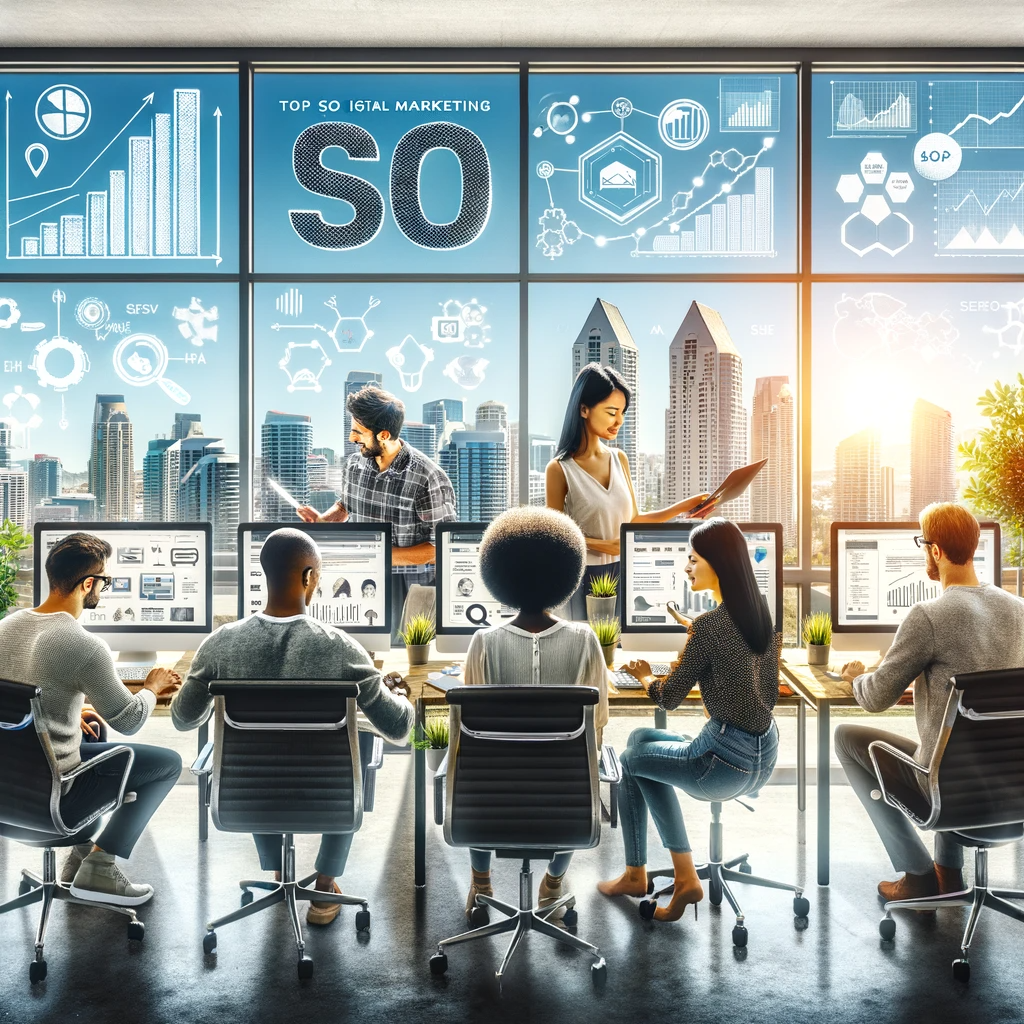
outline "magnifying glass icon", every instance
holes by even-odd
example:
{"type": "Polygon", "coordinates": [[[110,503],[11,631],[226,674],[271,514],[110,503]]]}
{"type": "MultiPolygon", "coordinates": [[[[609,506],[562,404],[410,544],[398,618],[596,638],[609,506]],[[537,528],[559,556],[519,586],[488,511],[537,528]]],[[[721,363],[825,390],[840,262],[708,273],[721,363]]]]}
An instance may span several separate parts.
{"type": "Polygon", "coordinates": [[[143,387],[155,382],[176,404],[187,405],[191,400],[191,396],[184,388],[164,376],[169,364],[169,355],[165,344],[158,338],[150,334],[138,333],[127,336],[118,344],[113,353],[113,363],[115,371],[124,382],[134,387],[143,387]]]}
{"type": "Polygon", "coordinates": [[[488,620],[486,608],[481,604],[472,604],[466,607],[465,614],[467,619],[471,624],[481,626],[489,626],[490,624],[488,620]]]}

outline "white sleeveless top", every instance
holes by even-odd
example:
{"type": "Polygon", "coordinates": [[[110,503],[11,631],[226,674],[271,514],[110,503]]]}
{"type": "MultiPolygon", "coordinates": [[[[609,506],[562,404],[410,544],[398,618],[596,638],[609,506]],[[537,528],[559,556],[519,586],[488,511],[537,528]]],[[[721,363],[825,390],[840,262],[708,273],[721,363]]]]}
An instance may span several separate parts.
{"type": "MultiPolygon", "coordinates": [[[[585,536],[602,540],[619,539],[621,523],[631,521],[633,517],[633,499],[618,449],[611,450],[611,467],[609,483],[606,488],[570,458],[559,462],[567,481],[567,492],[563,511],[578,524],[585,536]]],[[[587,550],[587,565],[605,564],[618,560],[613,556],[587,550]]]]}

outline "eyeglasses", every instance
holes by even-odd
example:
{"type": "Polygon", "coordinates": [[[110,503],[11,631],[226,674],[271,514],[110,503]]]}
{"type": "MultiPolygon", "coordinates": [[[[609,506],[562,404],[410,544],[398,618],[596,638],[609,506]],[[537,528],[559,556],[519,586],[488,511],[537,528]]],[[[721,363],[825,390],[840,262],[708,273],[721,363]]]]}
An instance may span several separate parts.
{"type": "Polygon", "coordinates": [[[922,535],[915,535],[913,538],[915,545],[919,548],[932,545],[934,542],[927,539],[922,535]]]}
{"type": "MultiPolygon", "coordinates": [[[[76,581],[71,589],[73,590],[86,580],[91,579],[95,581],[100,581],[101,585],[98,592],[101,593],[111,588],[113,581],[113,577],[96,574],[87,574],[76,581]]],[[[94,581],[93,590],[96,591],[96,584],[94,581]]]]}

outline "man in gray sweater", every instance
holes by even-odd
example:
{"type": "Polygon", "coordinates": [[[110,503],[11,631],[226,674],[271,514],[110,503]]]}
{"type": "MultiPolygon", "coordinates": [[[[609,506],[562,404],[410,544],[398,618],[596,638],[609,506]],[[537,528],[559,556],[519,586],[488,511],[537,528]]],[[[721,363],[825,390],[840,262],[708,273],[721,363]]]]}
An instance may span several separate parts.
{"type": "MultiPolygon", "coordinates": [[[[112,549],[107,542],[86,533],[74,533],[55,544],[44,563],[50,592],[39,608],[19,610],[0,621],[0,677],[40,687],[42,714],[58,770],[63,775],[90,758],[120,743],[89,743],[80,749],[82,737],[81,714],[86,699],[111,728],[123,734],[135,734],[144,726],[159,697],[171,694],[181,682],[172,670],[153,669],[139,692],[133,695],[118,678],[109,646],[100,638],[89,633],[78,621],[85,609],[96,608],[112,579],[104,573],[112,549]]],[[[131,883],[116,864],[115,857],[128,858],[148,821],[179,778],[182,760],[175,750],[129,743],[135,755],[124,790],[136,796],[113,813],[95,843],[73,847],[60,875],[76,897],[125,906],[136,906],[150,899],[154,891],[151,885],[131,883]]],[[[100,776],[114,770],[102,764],[65,787],[60,810],[65,821],[83,820],[96,805],[95,791],[103,785],[100,776]]]]}
{"type": "Polygon", "coordinates": [[[906,873],[899,881],[879,883],[878,894],[887,901],[962,891],[963,848],[936,831],[934,863],[909,818],[882,800],[879,785],[868,751],[869,743],[880,739],[910,754],[921,764],[928,765],[940,734],[952,676],[959,674],[1024,666],[1024,602],[996,586],[979,584],[972,562],[981,531],[973,515],[953,503],[935,503],[924,509],[920,516],[922,535],[915,540],[924,550],[929,578],[941,582],[942,596],[913,606],[897,631],[891,647],[876,670],[867,673],[863,664],[856,661],[843,666],[843,677],[852,683],[857,703],[869,712],[882,712],[895,705],[909,685],[914,682],[914,708],[920,743],[866,726],[839,725],[834,733],[837,756],[880,836],[895,869],[906,873]]]}
{"type": "MultiPolygon", "coordinates": [[[[321,572],[321,554],[315,542],[302,531],[286,528],[272,532],[263,545],[260,558],[268,590],[268,601],[264,612],[223,626],[203,642],[195,655],[188,676],[171,706],[172,719],[178,731],[196,728],[209,718],[214,702],[209,691],[210,682],[219,679],[293,679],[355,682],[359,687],[358,707],[385,738],[404,742],[413,724],[414,710],[408,700],[391,692],[365,651],[342,630],[312,620],[305,612],[316,592],[321,572]]],[[[352,834],[324,834],[316,864],[316,889],[327,892],[341,892],[334,880],[343,873],[352,841],[352,834]]],[[[254,837],[263,870],[281,871],[281,846],[278,837],[258,834],[254,837]]],[[[310,924],[328,925],[339,913],[340,905],[311,901],[307,917],[310,924]]],[[[372,735],[360,734],[360,752],[364,766],[369,758],[372,735]]]]}

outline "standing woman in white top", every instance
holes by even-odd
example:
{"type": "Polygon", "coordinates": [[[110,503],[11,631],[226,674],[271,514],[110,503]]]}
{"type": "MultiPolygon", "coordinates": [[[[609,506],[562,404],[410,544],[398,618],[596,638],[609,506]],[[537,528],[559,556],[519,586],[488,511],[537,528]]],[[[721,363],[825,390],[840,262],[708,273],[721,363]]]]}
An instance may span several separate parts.
{"type": "MultiPolygon", "coordinates": [[[[639,514],[626,453],[605,443],[614,442],[623,424],[631,399],[631,390],[616,369],[590,362],[580,370],[571,391],[555,456],[546,469],[546,506],[569,515],[583,531],[587,548],[587,566],[580,585],[570,600],[569,613],[573,620],[587,620],[586,599],[592,578],[606,573],[618,577],[620,528],[622,522],[659,523],[683,516],[707,498],[706,494],[692,496],[661,510],[639,514]]],[[[709,505],[700,515],[704,516],[714,509],[709,505]]]]}

